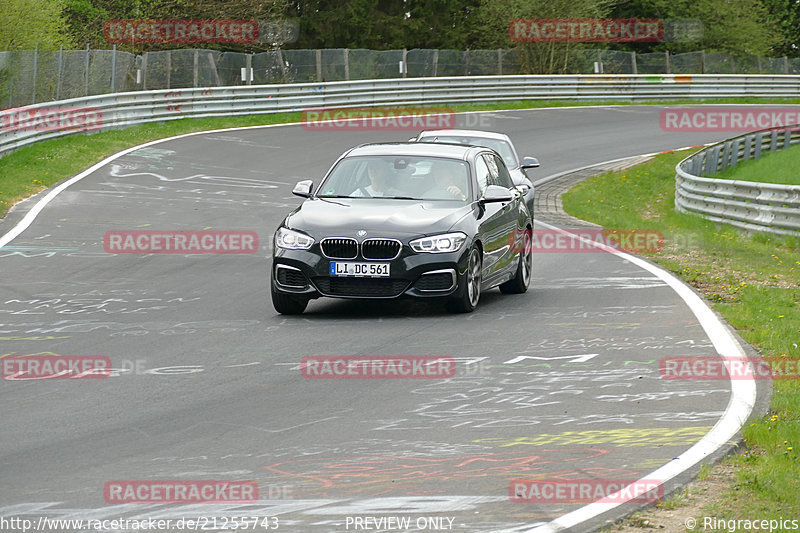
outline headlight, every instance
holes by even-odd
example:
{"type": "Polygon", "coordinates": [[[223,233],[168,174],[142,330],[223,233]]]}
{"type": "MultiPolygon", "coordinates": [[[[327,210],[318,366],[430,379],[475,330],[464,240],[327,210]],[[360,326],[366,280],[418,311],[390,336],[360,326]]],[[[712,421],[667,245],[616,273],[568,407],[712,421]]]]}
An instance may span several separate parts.
{"type": "Polygon", "coordinates": [[[309,249],[314,242],[314,239],[307,235],[281,226],[275,234],[275,243],[277,247],[287,249],[302,250],[309,249]]]}
{"type": "Polygon", "coordinates": [[[460,249],[467,238],[465,233],[457,232],[416,239],[409,243],[412,249],[417,252],[439,253],[454,252],[460,249]]]}

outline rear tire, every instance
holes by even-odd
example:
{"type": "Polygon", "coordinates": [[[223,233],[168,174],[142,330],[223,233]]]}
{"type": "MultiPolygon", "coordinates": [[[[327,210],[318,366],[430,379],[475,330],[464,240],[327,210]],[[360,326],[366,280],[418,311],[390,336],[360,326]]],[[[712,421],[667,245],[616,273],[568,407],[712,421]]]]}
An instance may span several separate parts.
{"type": "Polygon", "coordinates": [[[280,314],[289,315],[293,315],[302,314],[306,309],[309,299],[301,296],[297,296],[281,292],[275,289],[274,282],[271,285],[271,296],[274,309],[280,314]]]}
{"type": "Polygon", "coordinates": [[[461,287],[458,295],[452,298],[447,301],[447,308],[450,312],[459,313],[470,313],[477,307],[480,295],[481,285],[482,260],[479,248],[475,245],[470,252],[467,269],[460,283],[461,287]]]}
{"type": "Polygon", "coordinates": [[[532,273],[532,265],[531,228],[526,228],[524,235],[521,252],[519,254],[519,262],[515,277],[499,286],[501,292],[505,294],[518,294],[525,293],[529,287],[532,273]]]}

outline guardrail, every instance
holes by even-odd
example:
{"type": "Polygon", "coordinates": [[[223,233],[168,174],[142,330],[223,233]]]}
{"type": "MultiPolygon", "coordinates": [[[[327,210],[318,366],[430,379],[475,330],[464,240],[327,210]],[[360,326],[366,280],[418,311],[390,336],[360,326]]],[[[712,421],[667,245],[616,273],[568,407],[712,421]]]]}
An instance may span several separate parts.
{"type": "Polygon", "coordinates": [[[734,166],[740,161],[748,159],[759,159],[764,152],[784,149],[800,142],[800,126],[791,126],[787,128],[762,130],[732,138],[705,148],[680,162],[676,167],[676,182],[675,205],[679,211],[698,214],[711,221],[729,224],[746,230],[784,235],[800,236],[800,185],[787,185],[703,177],[734,166]]]}
{"type": "Polygon", "coordinates": [[[233,116],[303,110],[307,108],[416,105],[534,100],[610,100],[633,101],[695,98],[748,97],[800,98],[800,75],[559,75],[555,76],[527,75],[436,78],[415,78],[315,83],[128,92],[71,99],[0,111],[0,155],[31,143],[78,132],[115,128],[150,122],[160,122],[189,117],[233,116]],[[23,127],[18,119],[23,113],[34,117],[55,112],[55,126],[23,127]],[[60,112],[64,113],[66,126],[57,119],[60,112]]]}

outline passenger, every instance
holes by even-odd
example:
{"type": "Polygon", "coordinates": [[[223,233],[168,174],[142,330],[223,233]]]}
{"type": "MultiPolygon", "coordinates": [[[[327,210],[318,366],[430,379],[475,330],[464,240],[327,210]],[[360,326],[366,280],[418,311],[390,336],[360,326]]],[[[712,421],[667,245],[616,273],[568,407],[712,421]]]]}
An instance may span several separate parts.
{"type": "Polygon", "coordinates": [[[453,165],[438,163],[434,163],[431,168],[430,174],[433,176],[434,186],[426,191],[424,195],[426,199],[454,199],[462,201],[466,201],[466,187],[463,170],[459,172],[453,165]]]}

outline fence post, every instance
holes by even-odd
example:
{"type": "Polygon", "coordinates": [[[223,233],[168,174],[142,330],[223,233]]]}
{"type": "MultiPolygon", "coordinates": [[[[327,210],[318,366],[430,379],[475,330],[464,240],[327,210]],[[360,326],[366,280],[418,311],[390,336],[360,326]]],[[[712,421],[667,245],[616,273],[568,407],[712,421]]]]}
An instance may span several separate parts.
{"type": "Polygon", "coordinates": [[[498,75],[502,75],[503,74],[502,61],[502,49],[497,49],[498,67],[498,75]]]}
{"type": "Polygon", "coordinates": [[[253,78],[252,71],[252,54],[247,54],[246,59],[246,85],[252,85],[253,78]]]}
{"type": "Polygon", "coordinates": [[[784,72],[785,74],[789,74],[789,69],[788,58],[786,55],[783,57],[784,63],[784,72]]]}
{"type": "Polygon", "coordinates": [[[407,49],[403,47],[402,54],[402,78],[406,78],[407,76],[407,49]]]}
{"type": "Polygon", "coordinates": [[[757,57],[757,63],[759,75],[763,73],[762,68],[762,58],[759,54],[757,57]]]}
{"type": "Polygon", "coordinates": [[[438,72],[438,64],[439,50],[435,48],[433,58],[433,77],[436,77],[438,72]]]}
{"type": "Polygon", "coordinates": [[[282,83],[286,83],[288,81],[287,79],[287,75],[286,66],[283,57],[282,52],[280,48],[278,48],[277,51],[278,56],[278,60],[280,64],[282,73],[282,83]]]}
{"type": "Polygon", "coordinates": [[[111,76],[111,83],[110,92],[115,94],[115,83],[116,63],[117,53],[116,44],[113,44],[112,49],[112,53],[111,76]]]}
{"type": "Polygon", "coordinates": [[[322,53],[321,49],[316,49],[316,68],[317,80],[318,82],[322,82],[322,61],[321,59],[322,53]]]}
{"type": "Polygon", "coordinates": [[[701,50],[701,73],[704,74],[706,73],[706,59],[705,50],[701,50]]]}
{"type": "Polygon", "coordinates": [[[349,49],[345,48],[344,50],[343,48],[344,62],[344,66],[345,80],[348,81],[350,80],[349,65],[349,49]]]}
{"type": "Polygon", "coordinates": [[[149,52],[144,52],[142,56],[141,68],[142,74],[142,80],[141,78],[142,86],[142,90],[147,91],[147,59],[149,52]]]}
{"type": "Polygon", "coordinates": [[[85,86],[85,96],[89,96],[89,64],[90,46],[88,42],[86,46],[85,57],[85,74],[84,78],[85,86]]]}
{"type": "Polygon", "coordinates": [[[171,60],[172,50],[168,50],[166,58],[166,88],[171,90],[171,60]]]}
{"type": "Polygon", "coordinates": [[[632,73],[634,74],[638,74],[637,57],[636,52],[631,51],[633,52],[630,52],[631,56],[632,68],[632,73]]]}
{"type": "Polygon", "coordinates": [[[57,67],[57,79],[56,100],[60,100],[62,80],[63,62],[63,44],[59,50],[58,62],[57,67]]]}
{"type": "Polygon", "coordinates": [[[465,54],[465,73],[464,71],[465,76],[469,76],[470,66],[470,56],[469,49],[466,49],[465,54]]]}
{"type": "Polygon", "coordinates": [[[193,51],[193,87],[198,89],[199,85],[199,52],[196,48],[193,51]]]}
{"type": "Polygon", "coordinates": [[[36,87],[37,81],[38,59],[38,43],[34,50],[33,64],[32,79],[32,104],[36,104],[36,87]]]}
{"type": "Polygon", "coordinates": [[[214,76],[215,88],[221,86],[221,82],[219,77],[219,73],[215,62],[213,57],[210,53],[205,56],[208,58],[209,65],[212,70],[214,76]]]}
{"type": "Polygon", "coordinates": [[[670,74],[670,61],[669,50],[665,51],[665,72],[666,74],[670,74]]]}

